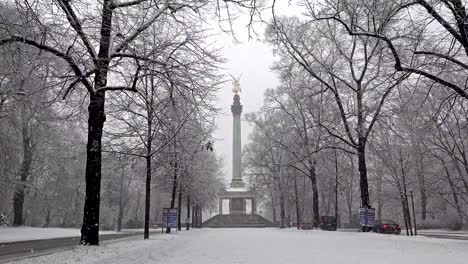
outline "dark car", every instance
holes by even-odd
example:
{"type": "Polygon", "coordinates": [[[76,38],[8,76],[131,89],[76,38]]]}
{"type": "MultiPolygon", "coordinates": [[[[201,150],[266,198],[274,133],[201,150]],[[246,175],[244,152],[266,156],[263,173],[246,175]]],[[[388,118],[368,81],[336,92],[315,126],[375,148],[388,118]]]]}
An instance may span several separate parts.
{"type": "Polygon", "coordinates": [[[337,229],[337,224],[335,216],[321,216],[319,228],[320,226],[320,229],[325,230],[336,231],[337,229]]]}
{"type": "Polygon", "coordinates": [[[314,225],[311,223],[302,223],[300,226],[301,229],[304,230],[309,230],[314,229],[314,225]]]}
{"type": "Polygon", "coordinates": [[[374,232],[378,233],[391,234],[395,234],[399,235],[401,232],[401,226],[397,223],[393,221],[389,220],[382,220],[380,221],[376,221],[374,228],[374,232]]]}

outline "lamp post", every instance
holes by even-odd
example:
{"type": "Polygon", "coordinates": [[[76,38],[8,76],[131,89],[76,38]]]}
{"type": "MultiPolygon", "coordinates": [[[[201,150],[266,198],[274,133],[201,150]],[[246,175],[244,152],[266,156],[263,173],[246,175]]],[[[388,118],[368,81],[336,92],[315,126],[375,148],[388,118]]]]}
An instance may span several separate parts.
{"type": "Polygon", "coordinates": [[[335,160],[335,223],[336,229],[338,226],[338,167],[337,156],[337,152],[336,147],[334,152],[335,160]]]}

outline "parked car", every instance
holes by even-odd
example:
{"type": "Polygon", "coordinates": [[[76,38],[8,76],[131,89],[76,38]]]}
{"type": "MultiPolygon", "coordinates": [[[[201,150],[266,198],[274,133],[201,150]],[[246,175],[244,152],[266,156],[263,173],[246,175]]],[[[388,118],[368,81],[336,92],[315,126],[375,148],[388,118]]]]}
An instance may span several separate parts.
{"type": "Polygon", "coordinates": [[[305,230],[309,230],[314,229],[314,225],[311,223],[302,223],[300,227],[301,227],[301,229],[305,230]]]}
{"type": "Polygon", "coordinates": [[[374,228],[374,232],[379,233],[390,234],[394,234],[399,235],[401,232],[401,228],[400,224],[390,220],[382,220],[380,221],[376,221],[375,224],[374,228]]]}
{"type": "Polygon", "coordinates": [[[337,224],[335,216],[321,216],[319,228],[320,226],[320,229],[325,230],[336,231],[337,229],[337,224]]]}

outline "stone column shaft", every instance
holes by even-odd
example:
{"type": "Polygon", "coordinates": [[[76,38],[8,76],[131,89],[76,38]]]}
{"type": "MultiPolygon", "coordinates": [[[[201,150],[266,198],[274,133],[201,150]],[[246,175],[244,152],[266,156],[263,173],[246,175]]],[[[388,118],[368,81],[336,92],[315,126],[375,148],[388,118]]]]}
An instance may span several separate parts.
{"type": "Polygon", "coordinates": [[[241,179],[241,132],[240,115],[234,115],[233,118],[233,175],[232,179],[235,180],[241,179]]]}
{"type": "Polygon", "coordinates": [[[233,116],[233,172],[231,184],[230,186],[234,188],[243,188],[244,184],[242,180],[241,169],[241,120],[242,106],[240,103],[240,96],[235,93],[234,98],[233,106],[232,104],[231,109],[233,116]]]}

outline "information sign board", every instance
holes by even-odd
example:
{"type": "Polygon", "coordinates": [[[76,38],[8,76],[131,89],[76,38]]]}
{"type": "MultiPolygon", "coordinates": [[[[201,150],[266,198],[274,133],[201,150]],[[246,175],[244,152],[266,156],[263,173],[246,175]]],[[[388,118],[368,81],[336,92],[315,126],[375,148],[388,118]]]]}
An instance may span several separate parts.
{"type": "Polygon", "coordinates": [[[178,209],[176,208],[164,208],[163,211],[162,227],[165,228],[177,228],[177,217],[178,209]]]}
{"type": "Polygon", "coordinates": [[[359,213],[360,224],[361,226],[374,227],[375,221],[375,209],[373,208],[360,208],[359,213]]]}

